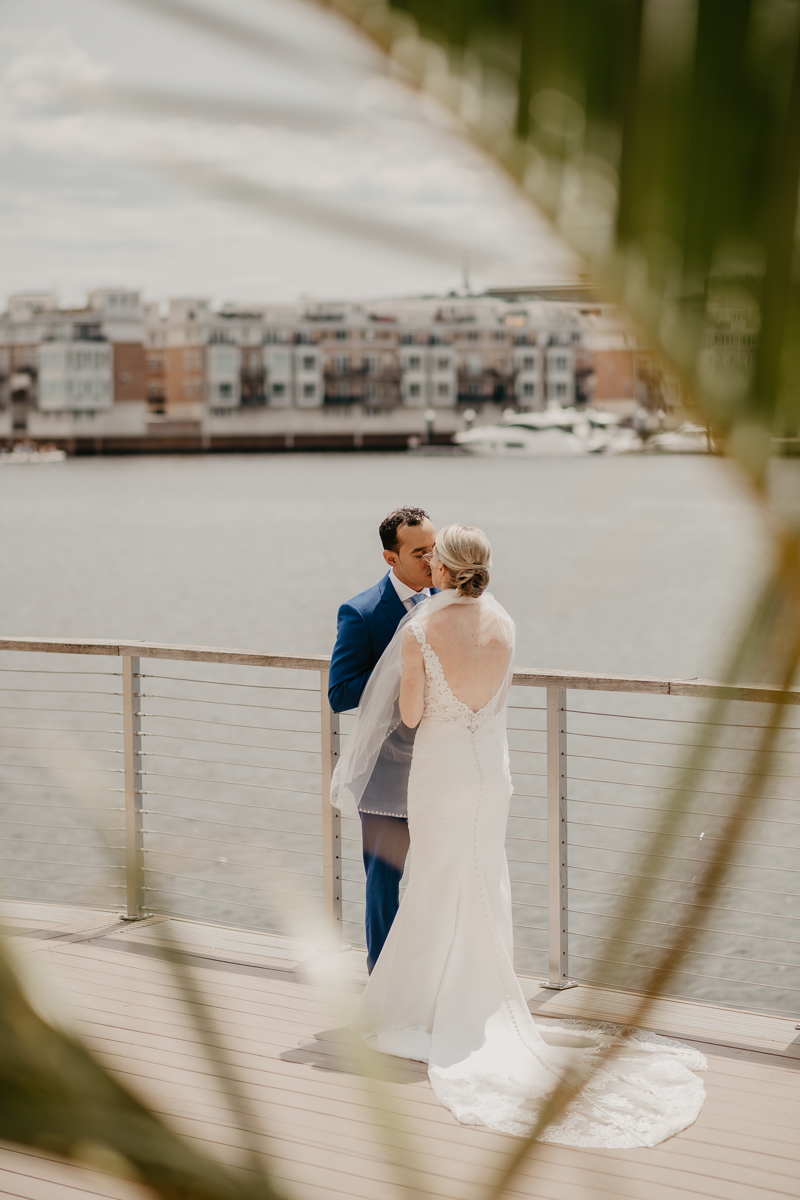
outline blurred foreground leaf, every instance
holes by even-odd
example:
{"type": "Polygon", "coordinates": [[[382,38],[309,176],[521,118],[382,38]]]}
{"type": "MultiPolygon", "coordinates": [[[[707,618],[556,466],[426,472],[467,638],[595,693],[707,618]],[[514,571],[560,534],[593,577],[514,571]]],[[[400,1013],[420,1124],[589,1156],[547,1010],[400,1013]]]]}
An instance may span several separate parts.
{"type": "Polygon", "coordinates": [[[0,1140],[25,1145],[140,1182],[162,1197],[212,1200],[280,1200],[280,1195],[262,1173],[229,1170],[198,1153],[132,1094],[79,1041],[47,1024],[31,1005],[17,979],[5,946],[0,940],[0,1140]]]}

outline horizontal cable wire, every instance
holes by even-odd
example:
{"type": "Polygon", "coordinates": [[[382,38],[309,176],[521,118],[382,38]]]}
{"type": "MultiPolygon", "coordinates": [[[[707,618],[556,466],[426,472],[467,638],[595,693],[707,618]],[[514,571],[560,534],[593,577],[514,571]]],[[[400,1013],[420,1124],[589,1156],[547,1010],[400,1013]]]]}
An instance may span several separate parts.
{"type": "MultiPolygon", "coordinates": [[[[238,870],[252,870],[262,872],[268,871],[272,874],[280,874],[313,878],[319,881],[322,877],[316,872],[299,871],[293,868],[283,868],[261,863],[221,862],[217,859],[184,854],[177,852],[149,847],[147,854],[156,854],[169,857],[177,857],[194,863],[207,863],[224,867],[232,867],[238,870]]],[[[219,883],[229,886],[251,890],[260,885],[231,883],[227,880],[220,880],[219,883]]],[[[157,874],[172,875],[172,872],[166,872],[156,866],[143,868],[157,874]]],[[[185,878],[197,878],[191,874],[185,878]]],[[[179,878],[184,876],[173,876],[179,878]]]]}
{"type": "MultiPolygon", "coordinates": [[[[83,787],[85,786],[77,784],[73,785],[38,782],[32,782],[0,780],[0,786],[4,786],[16,788],[21,787],[46,788],[47,789],[66,790],[72,792],[79,790],[82,792],[91,791],[97,791],[109,794],[121,794],[125,789],[117,788],[83,787]]],[[[12,802],[1,799],[0,804],[12,802]]]]}
{"type": "MultiPolygon", "coordinates": [[[[244,841],[237,842],[214,838],[214,845],[227,845],[235,847],[243,847],[267,850],[283,854],[287,853],[307,857],[322,857],[322,851],[317,850],[307,851],[244,841]]],[[[146,836],[157,837],[168,837],[208,842],[209,838],[185,833],[173,833],[145,828],[143,832],[146,836]]],[[[232,826],[254,832],[255,828],[242,826],[232,826]]],[[[144,850],[145,854],[151,852],[151,847],[145,846],[144,850]]],[[[153,852],[159,852],[153,847],[153,852]]]]}
{"type": "MultiPolygon", "coordinates": [[[[257,726],[219,721],[214,718],[184,717],[168,714],[142,712],[138,715],[143,719],[148,719],[190,722],[194,724],[211,724],[217,727],[247,729],[256,731],[290,733],[319,736],[319,729],[303,729],[257,726]]],[[[108,715],[123,715],[121,713],[108,715]]],[[[156,736],[165,736],[157,733],[156,736]]]]}
{"type": "MultiPolygon", "coordinates": [[[[165,813],[158,810],[149,810],[142,808],[143,815],[151,815],[169,820],[189,820],[215,825],[254,831],[266,831],[267,827],[252,825],[246,825],[227,820],[219,821],[214,819],[193,814],[165,813]]],[[[263,806],[265,811],[273,812],[290,813],[294,815],[307,815],[318,819],[322,818],[320,810],[299,810],[263,806]]],[[[181,833],[168,836],[190,836],[187,834],[181,833]]],[[[281,832],[270,827],[269,832],[281,832]]],[[[143,793],[149,795],[159,795],[159,793],[143,793]]],[[[192,799],[185,797],[177,797],[181,799],[192,799]]],[[[308,836],[319,836],[316,833],[308,836]]]]}
{"type": "Polygon", "coordinates": [[[60,709],[47,706],[31,706],[11,705],[13,706],[0,705],[0,710],[4,711],[23,712],[59,712],[70,715],[77,714],[110,715],[123,715],[122,711],[112,710],[87,710],[68,708],[70,709],[60,709]]]}
{"type": "MultiPolygon", "coordinates": [[[[625,742],[635,745],[647,746],[656,745],[670,746],[685,750],[696,749],[705,749],[735,753],[757,753],[757,747],[726,746],[711,742],[704,743],[678,742],[647,738],[632,738],[621,735],[607,735],[570,730],[569,737],[582,737],[625,742]]],[[[789,754],[800,754],[800,750],[782,749],[774,749],[772,755],[789,754]]],[[[616,759],[604,760],[605,761],[625,761],[616,759]]],[[[651,764],[657,766],[661,764],[651,764]]]]}
{"type": "Polygon", "coordinates": [[[60,694],[112,696],[118,700],[121,698],[119,690],[113,691],[98,691],[83,689],[68,689],[48,687],[46,688],[6,688],[0,687],[0,693],[7,692],[15,694],[24,693],[47,694],[60,694]]]}
{"type": "MultiPolygon", "coordinates": [[[[694,900],[680,901],[664,899],[654,896],[647,896],[646,903],[668,904],[670,907],[685,906],[699,907],[709,911],[750,916],[771,920],[781,920],[800,921],[800,915],[765,913],[752,910],[742,910],[726,906],[706,904],[697,904],[694,900]]],[[[579,887],[569,884],[569,892],[609,897],[617,900],[628,898],[623,894],[579,887]]],[[[785,896],[785,893],[766,892],[764,894],[785,896]]],[[[741,889],[735,888],[734,890],[748,891],[750,889],[741,889]]]]}
{"type": "MultiPolygon", "coordinates": [[[[654,857],[671,861],[681,862],[693,866],[708,864],[709,860],[704,858],[694,859],[647,850],[637,849],[631,850],[615,847],[599,847],[595,844],[585,844],[576,842],[570,839],[570,846],[573,847],[606,853],[623,854],[640,858],[645,857],[654,857]]],[[[785,868],[762,864],[752,864],[736,862],[731,862],[727,865],[732,869],[765,870],[778,873],[787,873],[800,876],[800,868],[785,868]]],[[[577,869],[604,870],[599,867],[585,868],[580,867],[577,869]]],[[[689,835],[669,835],[685,837],[689,835]]],[[[571,824],[582,824],[577,821],[571,824]]],[[[642,875],[640,878],[649,878],[642,875]]],[[[775,849],[780,847],[770,846],[775,849]]]]}
{"type": "MultiPolygon", "coordinates": [[[[320,775],[320,771],[311,769],[284,767],[268,764],[258,764],[237,762],[229,760],[210,760],[203,758],[198,758],[165,754],[157,751],[143,751],[142,753],[154,757],[167,758],[174,761],[184,761],[199,764],[220,765],[229,765],[235,767],[257,770],[264,770],[269,771],[273,770],[296,773],[320,775]]],[[[301,750],[294,753],[303,753],[301,750]]]]}
{"type": "Polygon", "coordinates": [[[304,688],[293,686],[286,686],[274,684],[252,684],[220,680],[207,680],[176,676],[164,676],[140,672],[134,677],[142,679],[157,679],[172,682],[185,682],[191,684],[196,684],[242,688],[253,688],[261,690],[301,692],[307,694],[319,695],[319,688],[304,688]]]}
{"type": "MultiPolygon", "coordinates": [[[[105,852],[123,851],[127,848],[123,845],[117,846],[102,843],[86,844],[81,842],[49,841],[51,840],[28,837],[30,838],[6,838],[4,844],[8,848],[14,846],[40,846],[44,845],[55,846],[72,851],[73,849],[97,850],[105,852]]],[[[37,828],[44,828],[48,830],[52,828],[72,828],[54,826],[39,827],[33,826],[37,828]]],[[[93,866],[99,864],[66,864],[70,865],[84,865],[93,866]]],[[[86,832],[78,827],[75,832],[86,832]]],[[[116,832],[123,832],[121,829],[116,832]]]]}
{"type": "MultiPolygon", "coordinates": [[[[599,756],[576,754],[569,750],[569,758],[591,761],[616,763],[622,765],[633,765],[639,767],[647,767],[662,770],[666,769],[684,771],[700,772],[716,774],[733,774],[745,777],[758,778],[761,774],[757,771],[742,771],[724,767],[690,767],[679,764],[675,764],[644,762],[599,756]]],[[[797,774],[787,775],[771,771],[766,777],[770,779],[785,779],[798,780],[797,774]]]]}
{"type": "MultiPolygon", "coordinates": [[[[744,729],[764,729],[770,727],[755,723],[713,722],[692,718],[680,718],[656,717],[637,714],[604,713],[593,710],[586,710],[572,708],[568,709],[569,715],[589,715],[624,720],[638,720],[655,721],[665,723],[672,723],[744,729]]],[[[781,726],[783,732],[800,732],[800,727],[781,726]]],[[[741,701],[745,703],[760,703],[757,701],[741,701]]],[[[763,704],[770,701],[759,701],[763,704]]]]}
{"type": "MultiPolygon", "coordinates": [[[[318,895],[313,891],[297,893],[287,889],[273,888],[268,885],[230,883],[226,880],[215,880],[197,876],[187,873],[179,874],[152,867],[142,868],[145,874],[189,883],[200,882],[206,883],[212,886],[241,890],[254,891],[266,895],[275,894],[295,896],[301,899],[319,899],[318,895]]],[[[198,899],[208,900],[216,904],[228,902],[214,897],[198,897],[198,899]]],[[[308,876],[316,879],[321,884],[320,876],[308,876]]],[[[301,875],[301,872],[289,872],[294,875],[301,875]]],[[[144,890],[156,890],[146,886],[144,890]]]]}
{"type": "MultiPolygon", "coordinates": [[[[283,747],[267,745],[259,745],[248,743],[237,743],[225,742],[212,738],[192,738],[185,735],[172,735],[154,731],[142,731],[141,737],[154,737],[169,740],[177,740],[181,742],[194,742],[205,745],[223,745],[233,747],[258,750],[270,750],[283,753],[298,753],[318,756],[322,754],[320,750],[310,750],[294,747],[283,747]]],[[[153,754],[159,753],[157,751],[143,750],[142,753],[153,754]]],[[[285,730],[269,730],[266,732],[293,732],[285,730]]]]}
{"type": "MultiPolygon", "coordinates": [[[[601,806],[613,808],[625,809],[642,813],[651,813],[658,817],[664,813],[662,808],[650,808],[641,804],[627,804],[623,802],[604,800],[587,800],[572,796],[568,796],[569,804],[581,804],[593,807],[601,806]]],[[[738,817],[737,819],[750,823],[761,824],[765,823],[791,827],[800,827],[800,822],[777,818],[755,817],[738,817]]],[[[675,815],[689,815],[708,818],[712,820],[726,820],[729,814],[723,813],[710,813],[704,810],[683,810],[671,809],[675,815]]],[[[703,792],[702,794],[736,795],[725,793],[711,793],[703,792]]],[[[630,827],[621,826],[611,827],[623,830],[630,827]]],[[[796,803],[788,798],[781,802],[796,803]]]]}
{"type": "MultiPolygon", "coordinates": [[[[171,891],[172,890],[144,885],[143,890],[165,895],[170,895],[191,900],[211,902],[218,904],[232,904],[236,906],[251,908],[262,913],[267,910],[267,905],[256,905],[229,898],[223,900],[217,899],[211,900],[207,897],[171,891]]],[[[303,900],[317,900],[317,898],[308,894],[282,892],[276,889],[270,889],[270,895],[291,895],[303,900]]],[[[208,882],[199,879],[198,882],[208,882]]],[[[300,906],[291,905],[292,908],[300,906]]]]}
{"type": "MultiPolygon", "coordinates": [[[[257,826],[253,828],[261,832],[280,833],[293,836],[318,838],[320,833],[313,831],[291,830],[280,827],[271,826],[267,827],[257,826]]],[[[171,819],[179,819],[196,820],[221,825],[230,825],[233,827],[230,822],[219,822],[209,821],[205,818],[200,817],[184,816],[182,819],[180,814],[170,814],[160,813],[153,810],[142,810],[144,815],[148,815],[159,816],[171,819]]],[[[243,826],[236,826],[240,828],[250,828],[243,826]]]]}
{"type": "MultiPolygon", "coordinates": [[[[198,782],[216,785],[226,788],[235,787],[255,788],[264,791],[271,791],[276,790],[288,795],[303,795],[318,796],[320,792],[282,787],[277,788],[265,783],[236,782],[227,780],[215,780],[206,778],[180,775],[174,775],[159,771],[136,771],[134,775],[142,777],[146,776],[178,780],[182,782],[198,782]]],[[[229,802],[225,800],[216,802],[229,802]]]]}
{"type": "Polygon", "coordinates": [[[10,763],[2,763],[4,769],[16,769],[43,770],[57,772],[62,771],[76,773],[111,773],[124,774],[123,768],[101,767],[69,767],[47,763],[38,764],[10,763]]]}
{"type": "MultiPolygon", "coordinates": [[[[43,884],[59,887],[81,887],[109,889],[121,889],[125,887],[124,883],[103,882],[99,883],[87,883],[83,881],[72,881],[60,879],[32,879],[28,877],[5,875],[4,884],[20,882],[35,884],[39,887],[43,884]]],[[[11,860],[23,863],[33,860],[11,860]]],[[[48,904],[48,901],[40,901],[40,903],[48,904]]]]}
{"type": "MultiPolygon", "coordinates": [[[[685,950],[686,955],[694,957],[708,957],[735,962],[742,962],[742,956],[733,956],[706,950],[685,950]]],[[[746,962],[800,971],[800,963],[781,963],[770,960],[761,960],[748,955],[746,962]]],[[[624,945],[658,951],[668,950],[670,946],[662,946],[652,943],[645,943],[633,940],[626,940],[624,945]]],[[[612,943],[619,940],[603,935],[590,934],[580,931],[570,931],[570,936],[587,938],[612,943]]],[[[630,964],[634,966],[641,966],[645,964],[630,964]]]]}
{"type": "MultiPolygon", "coordinates": [[[[655,925],[666,928],[686,929],[702,933],[712,933],[727,937],[745,937],[758,940],[777,941],[787,945],[800,947],[800,942],[780,936],[772,937],[768,935],[751,933],[740,930],[730,931],[715,929],[707,926],[685,925],[674,922],[659,921],[653,918],[643,917],[630,917],[613,914],[600,914],[578,909],[570,905],[569,914],[583,915],[592,918],[607,920],[622,920],[655,925]]],[[[588,936],[577,930],[570,929],[570,933],[579,936],[588,936]]],[[[619,941],[620,939],[608,938],[609,941],[619,941]]],[[[703,951],[692,951],[692,953],[706,953],[703,951]]]]}
{"type": "MultiPolygon", "coordinates": [[[[570,870],[600,873],[614,877],[626,878],[640,881],[646,877],[626,872],[612,871],[604,868],[590,867],[582,867],[575,864],[570,864],[570,870]]],[[[718,883],[718,888],[748,893],[757,892],[761,894],[777,895],[785,898],[787,893],[750,885],[746,887],[724,883],[718,883]]],[[[677,879],[670,877],[658,876],[649,880],[655,882],[684,885],[693,883],[693,880],[677,879]]],[[[697,865],[702,865],[702,860],[698,860],[697,865]]],[[[657,899],[648,895],[647,900],[653,899],[657,899]]],[[[680,901],[670,901],[670,903],[680,903],[680,901]]]]}
{"type": "MultiPolygon", "coordinates": [[[[0,733],[7,730],[41,732],[55,732],[62,733],[81,734],[91,736],[121,736],[123,730],[95,730],[37,726],[30,727],[22,726],[0,724],[0,733]]],[[[27,711],[36,711],[34,708],[27,711]]]]}
{"type": "Polygon", "coordinates": [[[141,693],[136,693],[137,697],[143,699],[152,699],[210,705],[217,707],[244,707],[262,710],[300,713],[320,717],[320,708],[303,709],[282,705],[263,705],[241,702],[222,701],[217,699],[209,700],[190,697],[179,697],[159,694],[141,693]]]}
{"type": "MultiPolygon", "coordinates": [[[[58,829],[68,831],[81,831],[83,827],[79,825],[55,825],[48,821],[46,824],[13,820],[3,822],[10,828],[21,827],[27,827],[37,829],[43,829],[49,831],[54,829],[58,829]]],[[[100,832],[125,832],[125,826],[102,826],[100,832]]],[[[2,805],[2,801],[0,801],[0,808],[2,805]]]]}
{"type": "MultiPolygon", "coordinates": [[[[108,754],[124,754],[124,750],[116,748],[76,747],[64,746],[47,747],[39,746],[13,746],[0,743],[0,751],[5,750],[25,751],[30,750],[41,752],[77,753],[108,754]]],[[[12,764],[15,765],[26,765],[24,764],[12,764]]]]}
{"type": "MultiPolygon", "coordinates": [[[[570,828],[575,826],[605,830],[613,832],[626,834],[634,832],[640,833],[650,836],[657,834],[661,837],[678,838],[697,842],[725,844],[726,840],[705,834],[701,835],[642,829],[638,827],[608,825],[601,823],[573,819],[569,822],[570,828]]],[[[742,840],[737,843],[742,846],[772,849],[784,849],[789,848],[783,843],[764,843],[742,840]]],[[[598,846],[597,850],[615,850],[615,847],[598,846]]],[[[723,814],[719,819],[725,819],[723,814]]],[[[800,846],[794,848],[800,851],[800,846]]],[[[774,822],[779,824],[783,822],[774,822]]]]}
{"type": "MultiPolygon", "coordinates": [[[[51,809],[62,812],[68,811],[73,812],[87,813],[91,812],[104,813],[114,812],[121,813],[125,811],[123,807],[108,808],[95,805],[91,806],[82,805],[77,809],[69,806],[49,804],[31,801],[11,801],[4,798],[0,801],[0,810],[6,807],[40,808],[51,809]]],[[[79,825],[73,828],[81,828],[79,825]]]]}
{"type": "Polygon", "coordinates": [[[28,668],[27,669],[17,668],[0,667],[0,672],[5,673],[39,674],[54,675],[70,675],[80,677],[97,677],[106,678],[121,677],[122,672],[116,671],[107,671],[97,672],[83,671],[75,669],[67,669],[45,668],[40,669],[28,668]]]}
{"type": "MultiPolygon", "coordinates": [[[[571,774],[569,778],[571,782],[582,782],[620,787],[646,788],[650,790],[658,790],[676,793],[682,792],[692,795],[713,795],[739,799],[742,793],[724,791],[702,787],[683,788],[668,784],[661,785],[636,781],[610,780],[582,777],[571,774]]],[[[762,798],[766,802],[783,802],[794,803],[793,798],[768,796],[762,798]]]]}
{"type": "Polygon", "coordinates": [[[636,970],[663,972],[667,970],[680,975],[684,975],[714,983],[732,983],[752,987],[767,988],[771,990],[795,992],[800,990],[789,985],[768,984],[762,981],[747,981],[726,976],[712,976],[679,968],[665,968],[626,963],[619,960],[604,959],[598,959],[585,955],[571,954],[570,957],[589,962],[594,962],[601,966],[610,965],[618,965],[636,970]]]}
{"type": "MultiPolygon", "coordinates": [[[[158,812],[153,809],[143,809],[142,811],[151,816],[169,817],[170,821],[180,820],[185,821],[206,821],[206,817],[188,816],[179,812],[158,812]]],[[[282,829],[275,826],[269,826],[270,833],[285,833],[296,834],[298,838],[318,838],[319,833],[303,833],[301,829],[282,829]]],[[[190,800],[199,798],[188,796],[169,797],[163,792],[143,792],[144,796],[161,796],[169,799],[190,800]]],[[[232,799],[230,803],[241,809],[253,809],[258,808],[258,804],[238,804],[232,799]]],[[[208,824],[232,824],[228,821],[209,821],[208,824]]],[[[217,804],[219,800],[200,800],[204,804],[217,804]]],[[[291,812],[291,809],[284,809],[285,812],[291,812]]],[[[272,812],[281,811],[272,808],[272,812]]],[[[252,827],[259,829],[264,827],[258,826],[252,827]]],[[[239,826],[239,828],[249,828],[246,826],[239,826]]]]}
{"type": "MultiPolygon", "coordinates": [[[[125,869],[124,865],[104,863],[71,863],[55,860],[41,860],[24,857],[19,858],[0,856],[0,862],[13,863],[19,865],[53,865],[62,868],[79,869],[83,870],[90,869],[112,870],[117,871],[125,869]]],[[[47,879],[41,882],[52,882],[47,879]]]]}

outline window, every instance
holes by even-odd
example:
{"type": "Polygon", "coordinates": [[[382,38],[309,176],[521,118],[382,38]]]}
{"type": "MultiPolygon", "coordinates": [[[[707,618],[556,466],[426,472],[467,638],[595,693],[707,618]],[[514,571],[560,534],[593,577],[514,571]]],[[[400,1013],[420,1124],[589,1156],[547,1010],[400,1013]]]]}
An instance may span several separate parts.
{"type": "Polygon", "coordinates": [[[479,334],[477,330],[468,331],[466,336],[468,341],[479,341],[479,334]]]}
{"type": "Polygon", "coordinates": [[[201,353],[195,350],[184,351],[183,359],[184,365],[184,369],[188,371],[201,369],[202,363],[201,353]]]}
{"type": "Polygon", "coordinates": [[[535,360],[533,356],[525,356],[522,360],[522,370],[530,370],[534,369],[535,365],[535,360]]]}
{"type": "Polygon", "coordinates": [[[555,393],[557,397],[566,397],[568,393],[568,389],[566,383],[560,382],[556,384],[555,393]]]}
{"type": "Polygon", "coordinates": [[[119,377],[119,381],[122,386],[127,385],[130,381],[130,374],[127,372],[122,372],[119,377]]]}
{"type": "Polygon", "coordinates": [[[315,397],[316,393],[316,385],[312,383],[308,384],[308,383],[303,385],[303,396],[307,398],[315,397]]]}
{"type": "Polygon", "coordinates": [[[419,397],[421,394],[421,385],[417,383],[412,383],[409,388],[409,395],[412,397],[419,397]]]}
{"type": "Polygon", "coordinates": [[[408,365],[409,369],[415,370],[419,370],[421,367],[421,360],[419,356],[411,356],[408,361],[408,365]]]}
{"type": "Polygon", "coordinates": [[[233,385],[229,382],[221,382],[218,386],[218,393],[221,398],[230,398],[233,394],[233,385]]]}
{"type": "Polygon", "coordinates": [[[558,356],[555,360],[555,370],[562,371],[566,371],[568,368],[568,359],[563,356],[558,356]]]}
{"type": "Polygon", "coordinates": [[[335,340],[347,340],[348,335],[347,330],[343,329],[337,329],[335,332],[335,340]]]}
{"type": "Polygon", "coordinates": [[[162,370],[162,360],[157,356],[151,356],[148,360],[148,370],[153,374],[162,370]]]}
{"type": "Polygon", "coordinates": [[[525,382],[523,386],[522,392],[524,397],[534,397],[536,393],[536,389],[535,384],[530,382],[525,382]]]}
{"type": "Polygon", "coordinates": [[[275,382],[272,386],[272,394],[275,396],[284,396],[286,393],[286,384],[283,382],[275,382]]]}
{"type": "Polygon", "coordinates": [[[367,373],[372,374],[378,374],[380,364],[377,356],[372,355],[365,358],[364,362],[367,373]]]}
{"type": "Polygon", "coordinates": [[[506,341],[506,334],[501,331],[496,331],[493,336],[495,341],[502,342],[506,341]]]}
{"type": "Polygon", "coordinates": [[[303,370],[312,371],[316,369],[316,358],[313,356],[303,356],[302,363],[303,370]]]}
{"type": "Polygon", "coordinates": [[[449,370],[451,365],[449,357],[442,357],[437,360],[437,369],[442,370],[449,370]]]}
{"type": "Polygon", "coordinates": [[[450,387],[448,383],[439,383],[437,386],[437,395],[440,397],[448,397],[450,394],[450,387]]]}
{"type": "Polygon", "coordinates": [[[336,356],[334,360],[334,369],[336,374],[347,374],[350,368],[350,361],[348,356],[336,356]]]}

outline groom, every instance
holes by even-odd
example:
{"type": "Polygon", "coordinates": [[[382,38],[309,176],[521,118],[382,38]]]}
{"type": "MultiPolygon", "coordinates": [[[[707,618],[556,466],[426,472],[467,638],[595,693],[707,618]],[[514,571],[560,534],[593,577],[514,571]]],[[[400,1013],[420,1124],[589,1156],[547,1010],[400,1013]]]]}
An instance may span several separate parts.
{"type": "MultiPolygon", "coordinates": [[[[380,582],[339,607],[337,636],[331,660],[328,698],[334,713],[356,708],[372,671],[407,612],[431,594],[431,568],[426,556],[433,550],[436,532],[425,510],[404,506],[390,513],[379,526],[384,558],[390,569],[380,582]]],[[[407,786],[415,731],[402,724],[386,739],[359,805],[366,876],[366,930],[368,970],[372,972],[399,906],[399,885],[408,851],[407,786]]]]}

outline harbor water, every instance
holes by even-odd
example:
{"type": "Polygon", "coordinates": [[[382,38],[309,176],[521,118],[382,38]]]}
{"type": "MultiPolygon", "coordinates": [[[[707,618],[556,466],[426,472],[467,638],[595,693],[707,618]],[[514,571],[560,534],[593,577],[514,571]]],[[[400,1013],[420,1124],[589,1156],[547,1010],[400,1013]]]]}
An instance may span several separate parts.
{"type": "MultiPolygon", "coordinates": [[[[290,454],[91,458],[0,471],[3,562],[2,635],[38,638],[129,639],[302,655],[330,653],[339,603],[375,582],[385,570],[376,527],[390,509],[404,503],[424,506],[438,526],[455,520],[482,526],[493,543],[492,589],[517,622],[517,667],[671,677],[717,677],[768,563],[760,518],[729,463],[702,456],[533,459],[290,454]]],[[[321,908],[319,675],[142,658],[143,768],[141,777],[146,851],[146,905],[196,919],[310,935],[321,908]]],[[[570,971],[580,979],[633,986],[696,875],[738,785],[738,754],[760,721],[759,705],[748,705],[728,734],[724,757],[711,762],[669,851],[656,893],[656,920],[638,923],[618,980],[601,961],[613,914],[638,866],[704,704],[672,697],[570,691],[568,699],[570,862],[570,971]]],[[[124,857],[119,659],[6,653],[1,664],[2,892],[11,897],[108,906],[123,901],[124,857]]],[[[789,1011],[800,979],[800,954],[791,935],[800,916],[797,862],[797,731],[790,734],[762,823],[752,824],[702,945],[673,989],[680,995],[789,1011]]],[[[509,830],[518,968],[535,976],[547,972],[543,692],[515,687],[509,725],[515,786],[509,830]]],[[[357,822],[344,821],[344,936],[362,941],[363,890],[357,822]]]]}

